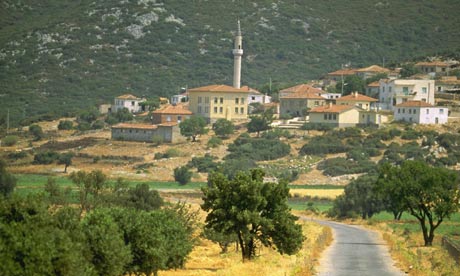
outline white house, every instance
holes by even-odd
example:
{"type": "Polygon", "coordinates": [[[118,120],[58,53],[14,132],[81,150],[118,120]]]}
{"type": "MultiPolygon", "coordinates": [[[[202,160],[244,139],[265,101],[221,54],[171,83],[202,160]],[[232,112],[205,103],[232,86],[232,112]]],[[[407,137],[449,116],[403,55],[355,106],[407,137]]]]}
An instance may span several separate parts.
{"type": "Polygon", "coordinates": [[[271,97],[260,92],[254,89],[250,88],[249,88],[248,103],[248,104],[255,103],[266,104],[271,102],[271,97]]]}
{"type": "Polygon", "coordinates": [[[139,104],[147,99],[142,98],[139,98],[133,95],[129,94],[125,94],[115,98],[114,103],[114,105],[112,109],[113,112],[116,112],[121,109],[126,108],[132,113],[136,113],[141,111],[143,107],[139,104]]]}
{"type": "Polygon", "coordinates": [[[435,80],[417,79],[383,79],[379,81],[379,107],[383,109],[394,110],[396,105],[409,101],[420,101],[435,105],[435,80]]]}
{"type": "Polygon", "coordinates": [[[445,107],[437,107],[425,102],[421,101],[406,101],[408,102],[401,103],[395,106],[394,113],[394,121],[402,121],[415,123],[420,124],[443,124],[447,123],[448,119],[448,109],[445,107]]]}
{"type": "Polygon", "coordinates": [[[183,93],[175,95],[174,94],[171,98],[171,104],[176,105],[174,104],[178,104],[189,101],[188,100],[188,94],[187,92],[183,92],[183,93]]]}

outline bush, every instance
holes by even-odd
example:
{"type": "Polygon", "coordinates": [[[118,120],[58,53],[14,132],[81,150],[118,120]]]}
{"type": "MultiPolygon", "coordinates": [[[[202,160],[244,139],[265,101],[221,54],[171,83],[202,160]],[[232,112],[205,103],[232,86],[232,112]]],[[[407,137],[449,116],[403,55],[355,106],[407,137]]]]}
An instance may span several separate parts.
{"type": "Polygon", "coordinates": [[[157,146],[163,143],[164,141],[163,137],[158,135],[154,135],[152,138],[152,143],[157,146]]]}
{"type": "Polygon", "coordinates": [[[288,130],[284,130],[277,128],[275,128],[275,129],[267,131],[263,133],[262,133],[261,137],[267,139],[278,139],[282,137],[288,138],[288,139],[293,137],[293,136],[288,130]]]}
{"type": "Polygon", "coordinates": [[[222,145],[222,140],[220,138],[216,137],[211,137],[208,141],[207,146],[210,148],[215,148],[219,146],[220,145],[222,145]]]}
{"type": "Polygon", "coordinates": [[[230,154],[226,156],[226,159],[243,159],[245,158],[257,161],[270,160],[274,160],[285,156],[290,153],[290,146],[278,140],[273,140],[262,138],[239,138],[234,141],[234,143],[229,145],[228,150],[230,154]]]}
{"type": "Polygon", "coordinates": [[[301,130],[310,130],[325,131],[329,131],[335,128],[334,127],[332,124],[316,123],[306,123],[301,126],[301,130]]]}
{"type": "Polygon", "coordinates": [[[11,146],[15,145],[19,141],[19,137],[18,136],[10,135],[11,136],[7,136],[1,141],[3,146],[11,146]]]}
{"type": "Polygon", "coordinates": [[[44,134],[42,128],[38,125],[30,125],[29,128],[29,133],[33,136],[35,141],[42,140],[40,139],[44,138],[44,134]]]}
{"type": "Polygon", "coordinates": [[[28,156],[27,152],[25,151],[21,151],[19,152],[13,152],[8,154],[8,158],[14,160],[25,158],[28,156]]]}
{"type": "Polygon", "coordinates": [[[68,120],[60,120],[58,126],[58,130],[71,130],[73,127],[73,122],[68,120]]]}
{"type": "Polygon", "coordinates": [[[34,159],[33,163],[36,164],[50,164],[58,160],[60,155],[59,154],[59,153],[52,151],[45,151],[47,152],[43,152],[37,153],[34,157],[34,159]]]}
{"type": "Polygon", "coordinates": [[[100,120],[96,120],[91,126],[92,129],[103,129],[105,125],[104,121],[100,120]]]}
{"type": "Polygon", "coordinates": [[[389,132],[389,133],[392,138],[397,137],[399,137],[402,133],[402,131],[396,128],[392,128],[394,129],[390,129],[389,132]]]}
{"type": "Polygon", "coordinates": [[[186,166],[181,166],[183,167],[178,167],[174,169],[174,178],[179,184],[184,185],[190,182],[192,174],[186,166]]]}
{"type": "Polygon", "coordinates": [[[341,153],[346,152],[350,149],[349,146],[343,144],[341,140],[337,137],[333,137],[328,135],[329,136],[321,136],[323,137],[318,136],[314,137],[306,144],[301,148],[299,153],[302,155],[308,155],[306,154],[315,155],[319,155],[335,153],[341,153]]]}
{"type": "Polygon", "coordinates": [[[404,131],[404,133],[402,133],[401,138],[405,140],[413,140],[417,139],[421,137],[421,133],[413,129],[409,128],[404,131]]]}
{"type": "Polygon", "coordinates": [[[214,162],[215,158],[216,160],[217,158],[208,154],[207,154],[203,157],[193,157],[191,161],[188,162],[187,166],[191,168],[193,167],[197,168],[198,173],[199,172],[203,172],[208,173],[208,172],[216,170],[218,166],[218,163],[214,162]]]}
{"type": "Polygon", "coordinates": [[[324,175],[332,176],[336,176],[348,174],[367,173],[373,172],[376,168],[376,164],[371,161],[365,159],[361,160],[355,161],[348,160],[342,157],[327,159],[318,164],[318,169],[323,170],[324,175]]]}
{"type": "Polygon", "coordinates": [[[83,121],[84,122],[80,122],[78,125],[77,129],[80,131],[87,131],[91,129],[91,127],[90,123],[83,121]]]}

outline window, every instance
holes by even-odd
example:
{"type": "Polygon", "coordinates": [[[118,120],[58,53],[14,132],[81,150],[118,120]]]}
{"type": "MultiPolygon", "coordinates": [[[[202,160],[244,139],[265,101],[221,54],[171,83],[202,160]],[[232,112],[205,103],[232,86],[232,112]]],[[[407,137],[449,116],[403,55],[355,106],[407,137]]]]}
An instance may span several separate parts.
{"type": "Polygon", "coordinates": [[[219,109],[219,113],[221,113],[222,115],[223,111],[223,107],[220,107],[219,109]]]}
{"type": "Polygon", "coordinates": [[[202,107],[200,106],[198,106],[198,113],[202,113],[202,107]]]}
{"type": "Polygon", "coordinates": [[[409,109],[408,112],[410,114],[412,114],[412,109],[409,109]]]}
{"type": "Polygon", "coordinates": [[[332,114],[328,114],[328,119],[331,120],[332,120],[332,114]]]}
{"type": "Polygon", "coordinates": [[[245,103],[245,99],[243,98],[241,98],[241,104],[244,104],[245,103]]]}
{"type": "Polygon", "coordinates": [[[416,114],[416,109],[414,109],[413,112],[413,114],[416,114]]]}
{"type": "Polygon", "coordinates": [[[315,101],[314,104],[315,106],[319,106],[319,101],[315,101]]]}
{"type": "Polygon", "coordinates": [[[240,113],[243,114],[244,114],[244,108],[242,106],[240,109],[240,113]]]}
{"type": "Polygon", "coordinates": [[[238,107],[235,107],[235,114],[238,114],[238,107]]]}
{"type": "Polygon", "coordinates": [[[205,97],[205,104],[209,104],[209,97],[205,97]]]}
{"type": "Polygon", "coordinates": [[[204,113],[208,114],[209,112],[209,106],[205,106],[204,113]]]}
{"type": "Polygon", "coordinates": [[[224,98],[222,96],[220,99],[220,103],[223,104],[223,102],[224,98]]]}
{"type": "Polygon", "coordinates": [[[427,93],[427,87],[422,87],[422,93],[425,94],[427,93]]]}
{"type": "Polygon", "coordinates": [[[202,97],[198,97],[198,103],[202,103],[202,97]]]}
{"type": "Polygon", "coordinates": [[[171,122],[171,117],[169,114],[166,118],[167,123],[168,122],[171,122]]]}
{"type": "Polygon", "coordinates": [[[179,114],[177,117],[177,121],[180,122],[181,122],[182,118],[179,114]]]}
{"type": "Polygon", "coordinates": [[[398,108],[398,114],[400,114],[400,108],[398,108]]]}
{"type": "Polygon", "coordinates": [[[385,93],[385,87],[383,85],[382,90],[382,92],[385,93]]]}
{"type": "Polygon", "coordinates": [[[409,92],[409,88],[407,87],[403,87],[402,90],[404,94],[408,94],[409,92]]]}
{"type": "Polygon", "coordinates": [[[422,102],[426,102],[426,98],[422,98],[421,100],[422,102]]]}
{"type": "Polygon", "coordinates": [[[135,102],[133,100],[131,103],[132,106],[135,106],[135,102]]]}
{"type": "Polygon", "coordinates": [[[327,114],[324,114],[324,120],[327,120],[327,114]]]}
{"type": "Polygon", "coordinates": [[[217,107],[214,107],[214,113],[217,113],[218,109],[217,107]]]}
{"type": "Polygon", "coordinates": [[[254,102],[255,100],[255,96],[252,96],[251,98],[254,102]]]}
{"type": "Polygon", "coordinates": [[[214,97],[214,103],[217,104],[218,102],[218,98],[216,97],[214,97]]]}
{"type": "Polygon", "coordinates": [[[426,114],[429,114],[429,109],[426,109],[426,114]]]}
{"type": "Polygon", "coordinates": [[[439,109],[439,114],[443,114],[444,113],[443,109],[439,109]]]}
{"type": "Polygon", "coordinates": [[[239,104],[239,98],[235,98],[235,104],[239,104]]]}
{"type": "Polygon", "coordinates": [[[392,91],[392,87],[390,86],[388,90],[390,94],[392,91]]]}
{"type": "Polygon", "coordinates": [[[337,120],[337,115],[335,114],[333,114],[333,120],[337,120]]]}
{"type": "Polygon", "coordinates": [[[403,115],[405,112],[405,108],[403,108],[402,111],[403,115]]]}

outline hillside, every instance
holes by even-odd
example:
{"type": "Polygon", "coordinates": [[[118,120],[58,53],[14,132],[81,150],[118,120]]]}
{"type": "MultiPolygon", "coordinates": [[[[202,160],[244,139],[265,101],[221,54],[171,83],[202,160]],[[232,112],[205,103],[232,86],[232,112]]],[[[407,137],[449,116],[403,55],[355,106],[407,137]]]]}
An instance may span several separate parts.
{"type": "Polygon", "coordinates": [[[177,93],[180,87],[192,87],[214,83],[230,83],[233,65],[231,51],[237,17],[242,23],[244,56],[242,78],[243,84],[261,88],[271,77],[274,83],[295,83],[318,77],[327,72],[338,68],[341,64],[351,62],[354,67],[376,63],[381,64],[384,57],[386,64],[417,57],[455,51],[460,43],[460,20],[457,13],[460,0],[420,0],[397,1],[355,0],[344,2],[339,0],[317,1],[308,0],[266,1],[207,1],[203,0],[181,1],[145,0],[95,1],[45,0],[40,2],[29,0],[5,0],[0,3],[0,116],[0,123],[4,122],[7,111],[5,106],[9,107],[13,124],[38,115],[56,113],[60,115],[110,100],[116,95],[129,91],[138,95],[171,95],[177,93]]]}

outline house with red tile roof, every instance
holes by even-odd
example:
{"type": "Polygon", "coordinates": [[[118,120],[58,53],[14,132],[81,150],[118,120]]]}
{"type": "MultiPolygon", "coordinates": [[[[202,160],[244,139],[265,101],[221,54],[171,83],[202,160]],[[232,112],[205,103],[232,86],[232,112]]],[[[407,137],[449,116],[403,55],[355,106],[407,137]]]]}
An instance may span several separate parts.
{"type": "Polygon", "coordinates": [[[426,74],[435,75],[447,75],[447,74],[450,70],[450,66],[448,63],[440,61],[434,61],[430,62],[419,62],[415,64],[415,67],[419,69],[422,72],[426,74]]]}
{"type": "Polygon", "coordinates": [[[280,111],[280,116],[289,115],[294,117],[298,117],[305,116],[308,111],[309,110],[316,107],[321,106],[326,104],[326,98],[321,95],[327,92],[311,86],[306,84],[301,84],[296,86],[290,87],[279,91],[280,111]]]}
{"type": "Polygon", "coordinates": [[[185,137],[180,134],[180,130],[177,122],[169,122],[171,123],[155,124],[157,125],[149,124],[140,124],[122,123],[112,126],[111,131],[111,138],[114,140],[132,141],[143,142],[152,142],[155,137],[159,137],[163,141],[169,143],[176,143],[181,141],[185,141],[185,137]]]}
{"type": "Polygon", "coordinates": [[[160,109],[158,109],[152,112],[152,120],[154,124],[170,123],[171,122],[179,123],[184,120],[190,118],[190,117],[193,113],[188,109],[188,105],[182,104],[177,104],[175,105],[168,105],[160,109]]]}
{"type": "Polygon", "coordinates": [[[336,100],[336,104],[339,105],[349,105],[356,106],[362,109],[370,111],[369,110],[371,109],[371,105],[379,100],[376,99],[365,95],[359,94],[358,92],[354,92],[348,95],[344,96],[343,96],[337,99],[336,100]]]}
{"type": "Polygon", "coordinates": [[[380,86],[379,81],[374,81],[376,82],[372,82],[366,85],[365,92],[366,95],[374,98],[378,98],[379,94],[379,88],[380,86]]]}
{"type": "Polygon", "coordinates": [[[448,122],[448,107],[438,107],[423,101],[408,101],[396,105],[394,111],[394,120],[397,121],[409,122],[419,124],[444,124],[448,122]]]}
{"type": "Polygon", "coordinates": [[[147,100],[144,98],[140,98],[131,94],[124,94],[115,98],[114,103],[114,107],[113,105],[112,111],[115,112],[124,108],[128,109],[131,113],[136,113],[142,111],[142,105],[141,107],[140,103],[147,100]]]}

